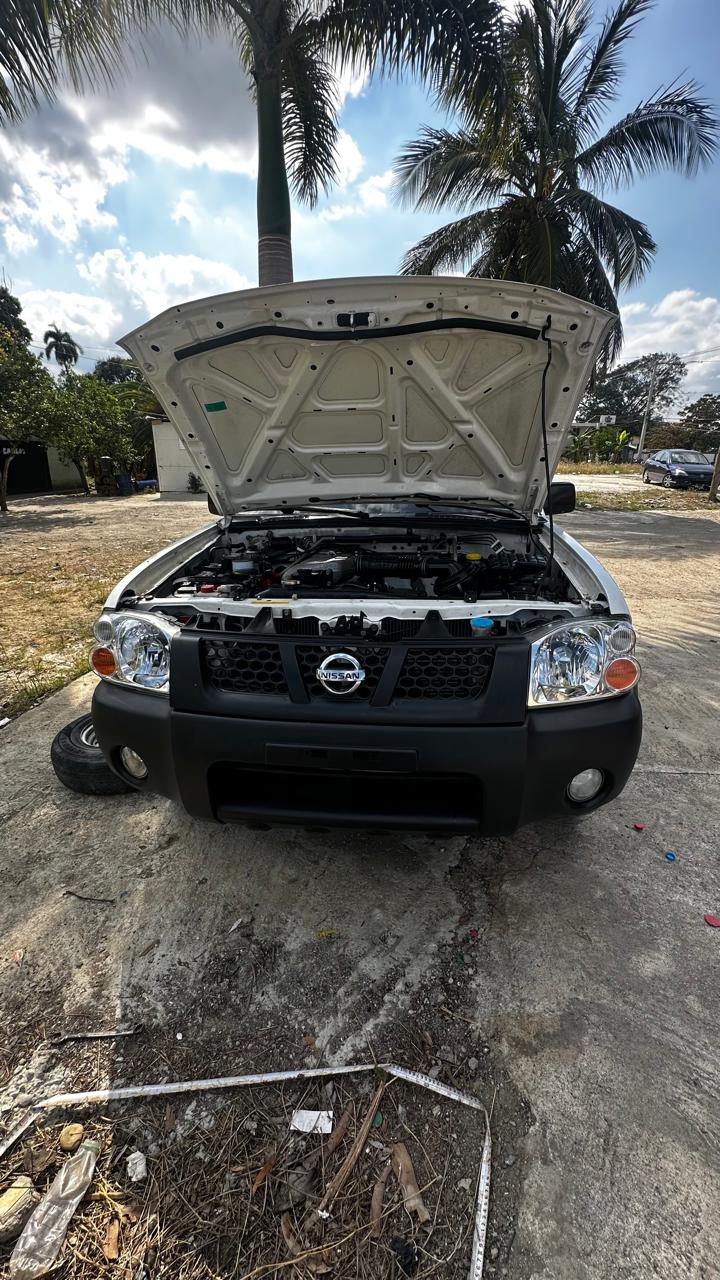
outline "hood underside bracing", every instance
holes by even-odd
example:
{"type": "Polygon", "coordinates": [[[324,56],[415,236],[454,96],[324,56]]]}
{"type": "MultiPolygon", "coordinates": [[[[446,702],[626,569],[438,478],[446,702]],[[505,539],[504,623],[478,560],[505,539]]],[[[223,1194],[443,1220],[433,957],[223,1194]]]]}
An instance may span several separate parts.
{"type": "Polygon", "coordinates": [[[542,506],[546,492],[542,426],[542,380],[547,361],[545,405],[550,472],[557,464],[592,367],[614,317],[578,299],[528,285],[453,277],[365,277],[294,284],[227,294],[174,307],[127,336],[121,344],[137,360],[175,426],[188,456],[188,469],[199,474],[221,511],[229,515],[251,507],[402,497],[420,493],[434,497],[501,501],[529,514],[542,506]]]}

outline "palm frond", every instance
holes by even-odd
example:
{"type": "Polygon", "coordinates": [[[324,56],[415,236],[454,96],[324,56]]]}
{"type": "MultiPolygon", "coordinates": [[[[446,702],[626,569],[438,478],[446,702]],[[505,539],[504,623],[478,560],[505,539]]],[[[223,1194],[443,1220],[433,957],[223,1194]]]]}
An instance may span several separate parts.
{"type": "Polygon", "coordinates": [[[231,16],[231,0],[222,0],[215,5],[209,0],[108,0],[104,4],[94,0],[5,0],[0,6],[0,123],[17,121],[42,99],[54,100],[63,74],[67,74],[74,87],[111,83],[123,69],[130,40],[137,48],[138,40],[162,16],[184,31],[190,27],[212,30],[231,16]]]}
{"type": "Polygon", "coordinates": [[[711,161],[718,148],[718,121],[709,102],[701,97],[696,83],[691,81],[680,85],[672,85],[662,91],[652,100],[642,103],[575,158],[578,169],[599,186],[627,184],[635,177],[648,175],[667,167],[690,177],[711,161]]]}
{"type": "Polygon", "coordinates": [[[576,115],[586,125],[595,126],[604,107],[617,96],[623,68],[623,56],[625,43],[633,34],[637,25],[646,12],[653,7],[655,0],[623,0],[606,16],[600,35],[592,47],[583,44],[567,69],[564,89],[576,115]]]}
{"type": "Polygon", "coordinates": [[[485,237],[494,228],[495,210],[484,210],[451,223],[427,235],[405,253],[400,266],[401,273],[407,275],[429,275],[441,270],[451,270],[470,261],[485,237]]]}
{"type": "Polygon", "coordinates": [[[316,203],[321,190],[327,190],[337,178],[336,150],[338,135],[337,119],[338,99],[334,69],[316,45],[313,30],[301,23],[296,29],[285,53],[282,66],[283,88],[283,127],[288,175],[292,187],[299,199],[312,205],[316,203]]]}
{"type": "Polygon", "coordinates": [[[579,267],[585,282],[585,296],[587,300],[619,316],[606,341],[601,361],[605,364],[612,363],[620,353],[623,339],[623,330],[616,296],[599,255],[589,239],[583,232],[579,232],[574,238],[571,251],[576,263],[579,267]]]}
{"type": "Polygon", "coordinates": [[[361,62],[370,69],[376,68],[383,74],[414,74],[431,81],[440,91],[451,92],[451,85],[470,85],[478,102],[490,93],[496,94],[503,78],[501,35],[504,28],[502,6],[497,0],[392,0],[329,0],[316,19],[324,45],[345,64],[361,62]]]}
{"type": "Polygon", "coordinates": [[[614,291],[618,291],[622,286],[637,284],[644,278],[652,263],[657,247],[645,224],[586,190],[576,189],[567,196],[566,205],[576,216],[577,221],[605,265],[612,267],[614,291]]]}
{"type": "Polygon", "coordinates": [[[487,131],[473,135],[461,129],[454,133],[444,129],[424,127],[417,139],[408,143],[396,160],[394,193],[400,205],[437,209],[448,203],[460,208],[469,201],[478,202],[497,198],[507,186],[507,176],[498,171],[497,138],[487,131]]]}

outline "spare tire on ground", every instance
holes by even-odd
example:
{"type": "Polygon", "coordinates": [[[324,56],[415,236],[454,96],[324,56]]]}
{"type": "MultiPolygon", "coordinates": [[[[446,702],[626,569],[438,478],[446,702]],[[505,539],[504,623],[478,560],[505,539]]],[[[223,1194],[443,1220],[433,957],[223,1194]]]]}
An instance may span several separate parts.
{"type": "Polygon", "coordinates": [[[51,746],[51,762],[57,778],[70,790],[87,795],[109,795],[126,793],[132,789],[108,765],[96,739],[91,715],[87,714],[72,721],[57,734],[51,746]]]}

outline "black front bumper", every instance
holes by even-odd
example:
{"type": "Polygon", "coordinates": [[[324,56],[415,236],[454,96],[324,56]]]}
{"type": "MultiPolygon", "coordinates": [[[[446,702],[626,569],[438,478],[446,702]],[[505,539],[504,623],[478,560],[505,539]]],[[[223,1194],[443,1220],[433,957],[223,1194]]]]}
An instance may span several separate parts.
{"type": "Polygon", "coordinates": [[[623,788],[634,765],[641,739],[641,709],[636,691],[604,702],[528,711],[522,722],[509,724],[351,723],[294,719],[263,719],[177,710],[164,697],[100,682],[93,698],[93,719],[100,747],[118,772],[120,747],[129,745],[145,759],[149,776],[141,788],[178,800],[195,817],[230,822],[407,829],[504,834],[535,820],[588,812],[616,796],[623,788]],[[590,766],[604,771],[605,787],[595,800],[579,808],[568,800],[566,790],[571,777],[590,766]]]}

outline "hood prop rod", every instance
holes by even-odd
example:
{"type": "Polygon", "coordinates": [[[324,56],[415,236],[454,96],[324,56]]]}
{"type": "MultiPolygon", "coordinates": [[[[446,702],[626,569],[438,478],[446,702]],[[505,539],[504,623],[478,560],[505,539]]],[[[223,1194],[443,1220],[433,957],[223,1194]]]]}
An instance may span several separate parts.
{"type": "Polygon", "coordinates": [[[548,572],[548,578],[552,577],[554,561],[554,526],[551,493],[551,482],[548,447],[546,412],[546,387],[547,377],[552,358],[552,339],[548,336],[552,320],[552,316],[548,315],[546,322],[541,331],[540,339],[545,341],[547,345],[547,358],[543,370],[541,388],[541,425],[547,492],[549,531],[549,540],[550,560],[548,572]]]}

